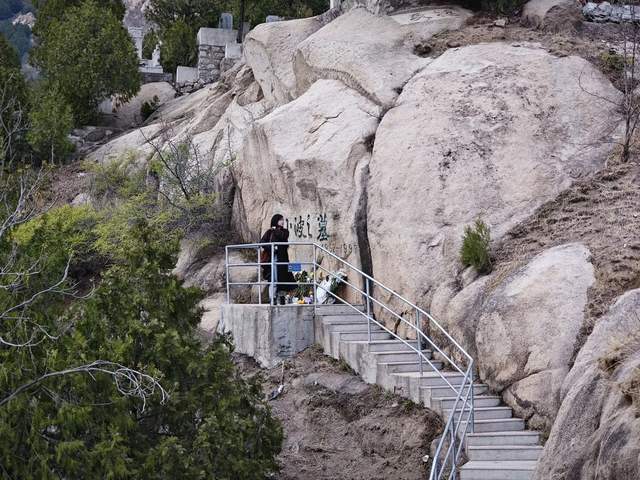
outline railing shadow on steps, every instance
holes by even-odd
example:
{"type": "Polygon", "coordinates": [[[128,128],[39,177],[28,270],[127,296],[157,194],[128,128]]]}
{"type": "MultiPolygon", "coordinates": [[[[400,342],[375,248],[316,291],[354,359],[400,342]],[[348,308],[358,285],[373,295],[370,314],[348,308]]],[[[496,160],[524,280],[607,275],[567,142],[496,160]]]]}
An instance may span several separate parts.
{"type": "Polygon", "coordinates": [[[318,291],[322,291],[340,304],[350,308],[367,320],[367,344],[372,343],[372,326],[377,327],[405,345],[416,354],[420,377],[424,374],[424,363],[428,365],[453,392],[455,399],[432,461],[429,480],[458,479],[458,467],[461,460],[467,433],[473,433],[474,419],[474,360],[430,314],[361,270],[317,243],[309,242],[276,242],[227,246],[225,263],[227,303],[232,303],[231,289],[237,287],[258,287],[258,304],[263,304],[263,290],[268,287],[270,304],[275,304],[277,285],[288,284],[294,286],[306,285],[313,290],[312,304],[317,311],[318,291]],[[278,267],[294,265],[301,270],[302,266],[311,267],[311,281],[291,283],[278,282],[277,275],[278,267]],[[340,285],[349,288],[356,298],[361,297],[364,303],[364,308],[346,299],[349,295],[338,296],[318,283],[318,274],[328,278],[336,279],[340,285]],[[421,345],[429,345],[453,372],[458,372],[463,377],[460,385],[453,385],[424,352],[421,345]],[[277,249],[285,246],[298,250],[311,247],[313,256],[307,261],[277,262],[277,249]],[[456,357],[466,359],[466,368],[454,360],[454,355],[446,353],[424,330],[422,319],[426,319],[430,332],[434,330],[450,343],[449,348],[457,353],[456,357]],[[376,308],[406,327],[416,339],[407,339],[388,328],[384,321],[376,319],[376,308]],[[231,282],[231,270],[241,268],[256,268],[258,281],[231,282]],[[345,279],[319,264],[325,258],[339,269],[347,269],[362,280],[362,288],[351,282],[349,273],[345,279]],[[256,253],[257,262],[230,263],[231,253],[237,252],[251,255],[252,250],[256,253]],[[409,321],[397,310],[396,304],[404,306],[402,312],[411,311],[415,316],[415,322],[409,321]],[[384,291],[387,301],[374,298],[374,291],[384,291]],[[269,267],[270,279],[262,279],[262,267],[269,267]],[[262,250],[269,252],[270,261],[261,261],[262,250]]]}

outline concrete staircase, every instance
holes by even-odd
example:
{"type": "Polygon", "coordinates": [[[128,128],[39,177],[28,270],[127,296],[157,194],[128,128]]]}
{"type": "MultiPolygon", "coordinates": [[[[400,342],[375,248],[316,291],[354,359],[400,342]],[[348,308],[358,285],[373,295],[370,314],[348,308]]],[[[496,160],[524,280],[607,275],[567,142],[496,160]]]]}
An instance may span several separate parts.
{"type": "MultiPolygon", "coordinates": [[[[437,372],[423,362],[423,371],[421,375],[416,351],[375,324],[371,324],[371,343],[368,342],[368,328],[366,318],[349,305],[318,306],[315,327],[315,340],[323,347],[326,354],[344,361],[368,383],[375,383],[388,390],[397,393],[438,412],[446,419],[450,416],[456,398],[454,393],[437,372]]],[[[464,480],[527,480],[531,478],[541,451],[539,432],[526,430],[523,419],[514,417],[512,409],[504,404],[500,397],[491,394],[486,385],[478,383],[474,385],[475,433],[467,435],[465,449],[468,462],[459,467],[459,479],[464,480]]],[[[462,384],[463,374],[444,371],[446,378],[453,386],[462,384]]],[[[436,369],[443,369],[442,361],[431,361],[436,369]]],[[[422,350],[428,359],[432,359],[432,351],[422,350]]]]}

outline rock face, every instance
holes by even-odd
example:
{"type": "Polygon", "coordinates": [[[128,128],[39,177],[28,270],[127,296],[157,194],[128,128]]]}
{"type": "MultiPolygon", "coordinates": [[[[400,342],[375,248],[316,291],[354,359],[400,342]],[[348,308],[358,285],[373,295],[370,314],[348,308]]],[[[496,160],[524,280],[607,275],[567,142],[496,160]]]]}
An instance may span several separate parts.
{"type": "MultiPolygon", "coordinates": [[[[334,80],[322,80],[317,82],[302,96],[255,122],[243,145],[242,156],[234,166],[234,175],[239,193],[235,198],[234,218],[238,219],[240,231],[244,239],[257,240],[268,225],[273,213],[281,213],[287,218],[292,240],[354,245],[357,241],[358,217],[363,208],[364,183],[370,157],[370,143],[377,126],[380,113],[379,107],[355,91],[334,80]]],[[[341,256],[357,259],[357,249],[347,252],[340,252],[341,256]]]]}
{"type": "Polygon", "coordinates": [[[373,271],[377,279],[429,307],[436,286],[454,278],[459,269],[458,254],[464,227],[480,216],[491,226],[493,240],[499,240],[506,231],[530,215],[544,202],[554,197],[575,180],[590,174],[601,166],[612,144],[600,142],[604,125],[615,126],[619,118],[611,105],[584,92],[578,83],[579,76],[585,89],[616,99],[618,93],[605,78],[586,61],[576,57],[556,58],[536,46],[519,47],[496,43],[476,45],[447,51],[408,82],[394,107],[384,117],[376,133],[368,192],[368,229],[372,244],[373,271]]]}
{"type": "Polygon", "coordinates": [[[263,23],[257,26],[247,35],[244,45],[244,55],[264,93],[266,99],[270,104],[277,105],[284,104],[292,100],[297,96],[295,78],[293,70],[293,61],[295,50],[298,44],[325,25],[330,17],[319,16],[310,18],[280,22],[263,23]]]}
{"type": "Polygon", "coordinates": [[[302,92],[320,78],[333,78],[341,81],[376,103],[382,105],[391,105],[405,82],[417,71],[427,65],[432,60],[418,57],[414,54],[412,46],[405,42],[406,33],[391,17],[375,16],[360,7],[343,15],[309,37],[299,45],[295,58],[295,70],[298,92],[302,92]]]}
{"type": "Polygon", "coordinates": [[[593,267],[589,261],[590,253],[585,246],[578,244],[569,244],[547,250],[537,256],[526,265],[509,276],[486,294],[486,299],[481,308],[476,330],[477,358],[481,380],[487,383],[493,391],[502,392],[506,402],[514,407],[517,413],[528,420],[532,427],[549,429],[560,406],[560,389],[567,374],[574,345],[584,319],[584,308],[587,302],[587,291],[595,280],[593,267]]]}
{"type": "Polygon", "coordinates": [[[640,471],[640,422],[638,414],[640,410],[640,334],[640,290],[632,290],[619,298],[609,311],[596,325],[593,332],[580,352],[572,369],[565,381],[562,391],[562,405],[538,465],[534,480],[560,479],[567,480],[636,480],[640,471]]]}

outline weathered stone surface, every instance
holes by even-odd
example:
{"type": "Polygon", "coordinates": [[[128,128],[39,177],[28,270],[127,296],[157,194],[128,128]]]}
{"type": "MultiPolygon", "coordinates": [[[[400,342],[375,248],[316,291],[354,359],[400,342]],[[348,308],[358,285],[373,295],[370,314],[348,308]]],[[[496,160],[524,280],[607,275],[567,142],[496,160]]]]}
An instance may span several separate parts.
{"type": "Polygon", "coordinates": [[[633,290],[620,297],[605,316],[599,320],[584,346],[581,350],[571,371],[565,380],[562,392],[562,404],[534,476],[534,480],[637,480],[640,470],[640,425],[638,395],[632,401],[622,391],[626,382],[635,382],[636,390],[640,384],[640,290],[633,290]],[[606,359],[611,368],[607,371],[598,364],[601,359],[606,359]]]}
{"type": "Polygon", "coordinates": [[[414,51],[415,45],[440,31],[459,27],[470,14],[462,9],[447,9],[458,14],[440,17],[419,12],[414,14],[416,20],[412,21],[410,16],[391,17],[374,15],[360,7],[341,16],[306,39],[298,47],[294,65],[298,92],[303,92],[318,79],[325,78],[337,79],[379,104],[390,106],[395,100],[407,80],[420,69],[430,63],[431,59],[419,57],[414,51]]]}
{"type": "Polygon", "coordinates": [[[524,5],[521,17],[524,24],[535,27],[539,27],[543,26],[545,17],[549,11],[555,7],[565,7],[576,4],[571,0],[530,0],[524,5]]]}
{"type": "Polygon", "coordinates": [[[399,24],[387,17],[373,15],[359,7],[343,15],[312,35],[299,45],[295,59],[295,71],[298,91],[303,92],[319,78],[332,78],[341,81],[376,103],[383,105],[390,105],[398,95],[399,90],[409,77],[430,62],[413,54],[409,45],[404,44],[404,33],[399,24]]]}
{"type": "Polygon", "coordinates": [[[580,244],[569,244],[549,249],[536,256],[525,266],[515,271],[488,293],[478,320],[476,334],[477,359],[481,378],[495,391],[504,393],[505,401],[509,404],[535,428],[550,428],[560,405],[560,389],[567,373],[574,345],[584,319],[584,308],[587,302],[587,291],[595,280],[588,249],[580,244]]]}
{"type": "Polygon", "coordinates": [[[157,99],[157,105],[160,106],[172,100],[176,93],[174,89],[169,83],[163,82],[155,82],[142,85],[139,93],[128,102],[121,105],[111,103],[111,107],[107,113],[108,117],[107,119],[109,124],[122,129],[132,128],[139,125],[143,122],[141,115],[141,108],[144,102],[152,103],[157,99]]]}
{"type": "MultiPolygon", "coordinates": [[[[234,220],[245,240],[257,240],[269,224],[269,220],[274,213],[282,213],[292,223],[297,216],[304,222],[298,233],[294,226],[290,226],[292,240],[339,244],[357,244],[357,233],[363,206],[364,183],[370,157],[369,142],[378,124],[379,108],[357,92],[334,80],[322,80],[315,83],[305,94],[256,121],[247,136],[238,161],[233,168],[239,194],[235,196],[234,220]],[[327,238],[323,240],[318,229],[319,217],[325,215],[327,223],[327,238]]],[[[346,258],[358,258],[356,249],[346,258]]]]}
{"type": "Polygon", "coordinates": [[[293,59],[296,47],[303,40],[326,24],[328,20],[325,15],[310,18],[279,22],[264,23],[257,26],[247,35],[244,44],[244,55],[247,63],[253,71],[255,78],[260,85],[268,102],[275,105],[287,103],[296,97],[296,84],[293,69],[293,59]]]}
{"type": "Polygon", "coordinates": [[[494,42],[449,50],[409,81],[394,107],[384,117],[376,133],[368,192],[368,232],[376,247],[372,249],[373,271],[377,279],[428,307],[435,288],[441,283],[452,281],[461,267],[458,258],[464,228],[480,216],[490,225],[494,241],[531,214],[543,203],[553,198],[573,182],[598,170],[612,146],[602,134],[611,130],[620,120],[613,106],[585,92],[578,83],[579,76],[585,89],[614,98],[620,95],[604,76],[586,61],[576,57],[555,58],[537,46],[517,47],[494,42]]]}

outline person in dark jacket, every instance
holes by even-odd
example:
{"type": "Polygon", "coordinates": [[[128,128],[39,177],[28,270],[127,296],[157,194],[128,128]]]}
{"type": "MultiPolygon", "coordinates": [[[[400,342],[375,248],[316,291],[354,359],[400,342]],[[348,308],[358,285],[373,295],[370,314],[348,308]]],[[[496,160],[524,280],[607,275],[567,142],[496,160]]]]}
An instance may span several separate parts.
{"type": "MultiPolygon", "coordinates": [[[[285,293],[296,289],[295,279],[288,267],[289,260],[288,249],[288,245],[275,245],[275,262],[285,262],[288,264],[277,265],[275,281],[277,285],[275,294],[280,298],[280,303],[284,304],[284,295],[285,293]]],[[[284,226],[284,216],[277,214],[272,217],[270,227],[262,236],[260,243],[267,243],[288,242],[289,236],[289,231],[284,226]]],[[[265,265],[262,267],[263,275],[262,281],[271,281],[271,265],[265,265]]],[[[268,262],[271,262],[271,247],[267,246],[262,248],[267,254],[268,262]]]]}

